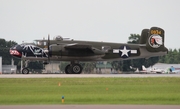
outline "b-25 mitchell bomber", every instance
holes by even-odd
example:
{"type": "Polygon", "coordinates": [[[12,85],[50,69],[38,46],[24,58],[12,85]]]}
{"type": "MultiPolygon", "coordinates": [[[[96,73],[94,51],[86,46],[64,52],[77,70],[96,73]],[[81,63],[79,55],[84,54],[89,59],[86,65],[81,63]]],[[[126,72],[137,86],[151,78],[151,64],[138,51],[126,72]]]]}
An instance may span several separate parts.
{"type": "MultiPolygon", "coordinates": [[[[79,74],[81,73],[83,68],[82,67],[79,63],[79,62],[86,61],[107,61],[120,60],[124,60],[140,58],[147,58],[157,56],[162,56],[168,53],[168,49],[164,46],[164,30],[158,27],[153,27],[149,29],[143,29],[141,34],[141,38],[139,44],[116,43],[104,42],[85,41],[71,40],[63,39],[62,37],[58,37],[54,40],[50,40],[48,35],[48,40],[35,40],[36,43],[32,44],[22,44],[16,45],[10,48],[10,54],[13,56],[20,58],[24,60],[38,60],[46,62],[51,61],[70,61],[70,64],[66,66],[65,71],[66,74],[79,74]]],[[[23,68],[22,71],[23,74],[28,74],[29,72],[28,68],[23,68]]]]}

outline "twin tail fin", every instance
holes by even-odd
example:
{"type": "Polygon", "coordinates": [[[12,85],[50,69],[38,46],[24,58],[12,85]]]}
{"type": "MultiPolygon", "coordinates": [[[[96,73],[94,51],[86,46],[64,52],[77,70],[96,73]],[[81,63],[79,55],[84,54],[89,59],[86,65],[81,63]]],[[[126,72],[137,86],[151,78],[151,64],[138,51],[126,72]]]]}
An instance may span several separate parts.
{"type": "Polygon", "coordinates": [[[167,49],[164,45],[164,35],[165,31],[161,28],[157,27],[153,27],[149,29],[143,29],[141,34],[140,43],[141,44],[146,45],[146,49],[150,52],[156,52],[163,51],[167,51],[167,49]]]}

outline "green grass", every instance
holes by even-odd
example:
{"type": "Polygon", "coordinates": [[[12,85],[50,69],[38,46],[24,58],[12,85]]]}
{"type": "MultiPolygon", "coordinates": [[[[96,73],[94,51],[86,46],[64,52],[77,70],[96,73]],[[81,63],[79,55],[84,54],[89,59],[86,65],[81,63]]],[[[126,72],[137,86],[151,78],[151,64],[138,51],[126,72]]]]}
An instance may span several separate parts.
{"type": "Polygon", "coordinates": [[[180,105],[180,78],[170,77],[160,77],[158,78],[32,78],[26,79],[22,78],[14,79],[0,78],[0,105],[13,104],[61,104],[61,97],[64,96],[65,100],[64,104],[176,104],[180,105]],[[58,86],[59,82],[61,83],[61,86],[58,86]],[[105,89],[108,88],[108,90],[105,89]]]}

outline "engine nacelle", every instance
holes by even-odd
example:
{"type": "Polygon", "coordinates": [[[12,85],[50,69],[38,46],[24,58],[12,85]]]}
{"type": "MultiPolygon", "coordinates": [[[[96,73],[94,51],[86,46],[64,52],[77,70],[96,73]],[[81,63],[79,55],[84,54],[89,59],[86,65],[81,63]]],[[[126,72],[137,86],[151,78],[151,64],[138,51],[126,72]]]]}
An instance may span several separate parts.
{"type": "Polygon", "coordinates": [[[63,56],[78,57],[82,57],[100,55],[104,55],[105,53],[105,52],[96,48],[88,49],[90,48],[65,48],[65,45],[61,45],[60,43],[60,45],[56,44],[52,44],[54,45],[50,45],[49,50],[49,55],[50,57],[55,56],[63,56]]]}
{"type": "Polygon", "coordinates": [[[49,50],[49,55],[51,56],[55,55],[56,56],[61,56],[64,49],[63,45],[52,44],[54,45],[50,45],[49,50]]]}

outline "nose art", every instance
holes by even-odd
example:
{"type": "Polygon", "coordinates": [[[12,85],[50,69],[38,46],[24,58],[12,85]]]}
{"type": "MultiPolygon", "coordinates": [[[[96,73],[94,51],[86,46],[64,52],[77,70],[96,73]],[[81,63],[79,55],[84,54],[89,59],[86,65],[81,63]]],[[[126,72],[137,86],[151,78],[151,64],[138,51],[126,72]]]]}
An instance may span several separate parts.
{"type": "Polygon", "coordinates": [[[17,47],[18,45],[11,47],[9,52],[10,52],[11,55],[17,57],[21,58],[22,54],[18,51],[17,47]]]}

